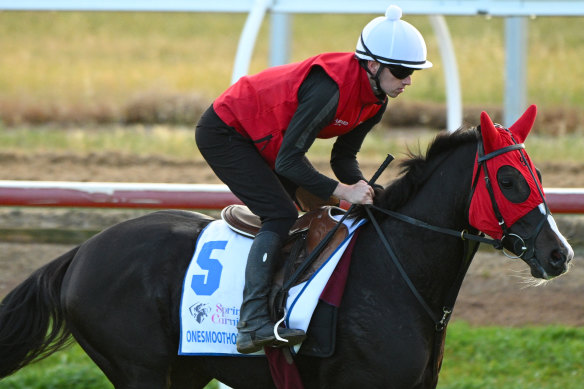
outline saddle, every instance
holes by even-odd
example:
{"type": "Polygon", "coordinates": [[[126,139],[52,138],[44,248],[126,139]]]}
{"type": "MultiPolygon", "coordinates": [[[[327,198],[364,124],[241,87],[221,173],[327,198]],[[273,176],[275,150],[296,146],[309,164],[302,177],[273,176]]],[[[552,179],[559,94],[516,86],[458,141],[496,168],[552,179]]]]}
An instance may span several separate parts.
{"type": "MultiPolygon", "coordinates": [[[[275,322],[282,317],[287,291],[283,291],[283,285],[323,239],[338,223],[332,216],[343,214],[344,210],[335,206],[324,206],[308,212],[298,218],[292,228],[281,252],[281,260],[273,277],[268,303],[272,318],[275,322]]],[[[335,350],[337,307],[319,301],[310,323],[307,338],[303,343],[301,354],[309,356],[325,358],[331,356],[335,350]]],[[[259,232],[261,225],[259,217],[253,214],[246,206],[238,205],[230,205],[222,210],[221,217],[233,231],[242,235],[253,238],[259,232]]],[[[308,280],[315,271],[332,255],[334,250],[345,240],[348,234],[348,228],[342,223],[328,243],[307,269],[293,284],[296,285],[308,280]]],[[[292,359],[289,349],[284,354],[289,364],[292,359]]]]}
{"type": "MultiPolygon", "coordinates": [[[[273,288],[280,289],[284,282],[315,248],[331,229],[339,223],[332,216],[343,214],[345,210],[332,206],[326,206],[306,213],[299,217],[291,229],[282,249],[280,262],[275,273],[273,281],[273,288]]],[[[221,217],[233,231],[247,237],[254,238],[260,230],[261,224],[260,218],[243,205],[229,205],[221,211],[221,217]]],[[[338,245],[342,243],[348,234],[347,228],[342,224],[326,246],[303,275],[297,280],[295,284],[301,283],[309,279],[312,274],[330,257],[338,245]]]]}

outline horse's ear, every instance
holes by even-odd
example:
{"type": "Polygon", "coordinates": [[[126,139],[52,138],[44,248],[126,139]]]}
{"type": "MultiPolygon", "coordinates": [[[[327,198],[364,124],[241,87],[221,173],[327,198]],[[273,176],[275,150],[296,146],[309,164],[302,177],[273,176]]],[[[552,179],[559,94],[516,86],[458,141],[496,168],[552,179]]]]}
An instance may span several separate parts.
{"type": "Polygon", "coordinates": [[[486,112],[482,111],[480,117],[481,129],[481,133],[483,140],[483,145],[485,153],[487,154],[498,149],[499,149],[498,142],[499,136],[499,132],[495,127],[491,119],[486,112]]]}
{"type": "Polygon", "coordinates": [[[531,105],[523,114],[509,129],[517,139],[518,142],[523,143],[533,126],[537,112],[536,105],[531,105]]]}

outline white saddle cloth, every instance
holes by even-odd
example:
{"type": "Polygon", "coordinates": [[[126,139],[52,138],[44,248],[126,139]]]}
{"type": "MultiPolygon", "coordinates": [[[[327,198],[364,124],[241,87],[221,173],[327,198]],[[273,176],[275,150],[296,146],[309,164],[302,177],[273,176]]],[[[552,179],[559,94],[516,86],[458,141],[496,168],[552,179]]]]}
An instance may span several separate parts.
{"type": "MultiPolygon", "coordinates": [[[[181,334],[178,355],[244,355],[237,352],[236,347],[237,326],[242,298],[246,261],[253,240],[233,232],[222,219],[209,224],[199,236],[194,254],[185,276],[180,310],[181,326],[181,334]]],[[[286,327],[306,330],[321,293],[347,246],[353,234],[364,221],[354,223],[350,220],[345,222],[349,232],[347,237],[309,280],[292,288],[287,299],[286,327]]]]}

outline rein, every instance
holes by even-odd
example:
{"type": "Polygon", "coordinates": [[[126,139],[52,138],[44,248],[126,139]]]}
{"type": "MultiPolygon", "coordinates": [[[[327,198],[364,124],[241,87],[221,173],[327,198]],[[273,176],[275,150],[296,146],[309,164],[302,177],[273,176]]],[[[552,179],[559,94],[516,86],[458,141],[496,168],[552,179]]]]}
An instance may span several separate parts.
{"type": "MultiPolygon", "coordinates": [[[[461,231],[432,225],[420,220],[397,212],[384,209],[375,205],[365,205],[364,208],[384,247],[401,276],[415,297],[435,324],[436,331],[440,332],[444,330],[450,318],[455,301],[470,263],[480,244],[484,243],[492,245],[495,249],[502,250],[505,255],[511,258],[522,258],[528,261],[532,259],[535,250],[533,242],[543,226],[543,222],[548,218],[546,214],[540,222],[532,235],[525,239],[509,232],[497,205],[490,181],[485,161],[511,151],[518,150],[525,161],[524,144],[518,144],[513,138],[514,144],[502,148],[485,155],[481,136],[478,142],[478,156],[477,161],[479,167],[474,178],[468,202],[469,206],[478,181],[480,165],[483,166],[486,184],[495,214],[503,231],[503,236],[500,240],[487,238],[482,234],[472,234],[465,229],[461,231]],[[376,219],[371,209],[378,211],[400,221],[425,229],[459,238],[464,241],[464,257],[455,281],[448,293],[440,315],[437,315],[418,291],[403,267],[376,219]],[[514,249],[522,252],[518,256],[512,257],[505,252],[503,245],[504,240],[511,237],[516,239],[514,249]],[[530,257],[524,257],[529,253],[530,257]]],[[[549,210],[540,188],[538,188],[548,214],[549,210]]],[[[531,168],[526,164],[533,177],[534,174],[531,168]]]]}
{"type": "MultiPolygon", "coordinates": [[[[277,293],[276,299],[277,303],[275,305],[282,308],[277,312],[277,316],[279,316],[283,313],[284,301],[285,297],[290,289],[316,259],[326,246],[347,217],[351,214],[351,211],[355,208],[355,204],[352,204],[339,221],[327,234],[311,252],[289,278],[285,281],[283,285],[277,293]]],[[[373,186],[381,174],[394,159],[393,155],[388,154],[383,162],[373,176],[369,181],[369,185],[373,186]]],[[[280,320],[284,320],[285,314],[284,317],[280,320]]]]}
{"type": "MultiPolygon", "coordinates": [[[[372,208],[379,212],[383,213],[394,218],[413,225],[426,229],[460,238],[462,240],[472,240],[481,243],[489,244],[498,250],[502,249],[502,240],[487,238],[482,235],[469,233],[466,229],[461,231],[432,225],[420,220],[397,212],[392,211],[373,205],[369,205],[368,208],[372,208]]],[[[371,217],[370,211],[368,214],[371,217]]]]}
{"type": "Polygon", "coordinates": [[[365,210],[384,247],[398,271],[412,293],[434,323],[437,332],[443,331],[446,327],[452,313],[454,304],[466,273],[470,264],[471,260],[481,243],[488,243],[497,248],[502,241],[485,238],[479,235],[469,234],[466,230],[460,231],[430,225],[417,219],[372,205],[367,205],[365,210]],[[460,238],[465,241],[464,251],[465,249],[464,259],[459,271],[455,282],[449,291],[445,303],[442,308],[441,316],[436,314],[416,288],[392,248],[388,240],[372,212],[371,208],[386,214],[397,219],[416,226],[438,232],[454,236],[460,238]]]}

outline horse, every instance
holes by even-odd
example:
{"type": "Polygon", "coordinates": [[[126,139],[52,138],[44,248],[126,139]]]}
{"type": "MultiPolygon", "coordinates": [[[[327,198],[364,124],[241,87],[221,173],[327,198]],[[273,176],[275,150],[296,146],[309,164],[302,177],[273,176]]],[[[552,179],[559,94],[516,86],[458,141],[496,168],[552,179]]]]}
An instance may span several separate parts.
{"type": "MultiPolygon", "coordinates": [[[[510,129],[498,126],[483,112],[480,126],[437,135],[424,155],[412,153],[401,165],[401,175],[375,196],[375,206],[360,206],[350,215],[369,219],[360,227],[355,241],[348,277],[338,314],[335,353],[325,358],[296,354],[294,360],[305,388],[351,388],[355,387],[398,388],[436,388],[443,354],[445,331],[462,280],[479,243],[492,242],[509,255],[524,259],[534,277],[549,280],[566,272],[574,252],[557,228],[545,202],[540,179],[522,145],[533,124],[536,109],[532,105],[510,129]]],[[[74,338],[117,389],[203,388],[213,377],[234,388],[274,388],[274,384],[266,357],[182,356],[177,353],[179,341],[179,309],[183,279],[199,233],[213,219],[199,213],[177,210],[162,210],[119,223],[103,231],[39,269],[7,295],[0,306],[0,378],[63,348],[74,338]]]]}

